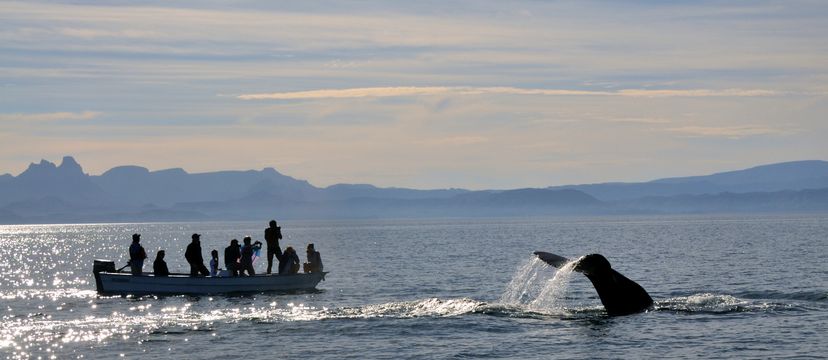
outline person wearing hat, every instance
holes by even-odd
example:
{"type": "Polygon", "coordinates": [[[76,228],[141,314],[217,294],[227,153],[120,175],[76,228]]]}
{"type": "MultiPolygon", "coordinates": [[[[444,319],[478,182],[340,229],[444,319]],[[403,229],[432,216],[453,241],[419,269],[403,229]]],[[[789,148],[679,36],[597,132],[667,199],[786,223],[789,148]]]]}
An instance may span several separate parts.
{"type": "Polygon", "coordinates": [[[145,250],[140,244],[140,234],[136,233],[132,235],[132,243],[129,249],[129,253],[130,257],[129,263],[131,270],[132,275],[141,275],[144,261],[147,257],[145,250]]]}
{"type": "Polygon", "coordinates": [[[224,254],[224,258],[225,266],[230,276],[234,277],[239,276],[239,260],[241,256],[241,252],[239,243],[237,239],[232,239],[230,245],[225,248],[224,254]]]}
{"type": "Polygon", "coordinates": [[[190,266],[190,276],[194,277],[199,275],[203,276],[207,276],[209,273],[208,269],[204,266],[200,242],[200,234],[194,233],[192,236],[192,242],[187,247],[185,253],[185,257],[190,266]]]}

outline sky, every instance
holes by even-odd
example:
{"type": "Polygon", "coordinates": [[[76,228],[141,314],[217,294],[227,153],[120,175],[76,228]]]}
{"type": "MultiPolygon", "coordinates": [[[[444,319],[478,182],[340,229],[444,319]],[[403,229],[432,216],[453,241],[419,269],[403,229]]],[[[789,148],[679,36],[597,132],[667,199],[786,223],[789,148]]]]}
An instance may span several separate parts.
{"type": "Polygon", "coordinates": [[[383,187],[501,189],[615,181],[642,181],[671,176],[700,175],[784,161],[828,158],[828,2],[820,1],[134,1],[0,2],[0,173],[20,174],[30,163],[73,155],[88,173],[98,175],[118,165],[139,165],[153,170],[180,167],[190,172],[273,168],[321,187],[339,183],[368,183],[383,187]]]}

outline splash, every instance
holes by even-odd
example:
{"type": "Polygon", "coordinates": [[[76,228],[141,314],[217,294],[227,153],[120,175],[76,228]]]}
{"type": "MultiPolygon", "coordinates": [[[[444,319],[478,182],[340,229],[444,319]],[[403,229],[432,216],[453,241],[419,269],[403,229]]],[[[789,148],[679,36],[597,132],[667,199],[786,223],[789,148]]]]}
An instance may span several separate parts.
{"type": "Polygon", "coordinates": [[[551,267],[537,257],[533,257],[518,269],[500,299],[500,303],[510,305],[524,306],[535,311],[559,310],[563,308],[562,301],[565,297],[576,261],[569,262],[556,271],[552,271],[551,267]]]}
{"type": "Polygon", "coordinates": [[[554,277],[546,283],[539,295],[529,303],[529,308],[537,310],[548,309],[563,309],[563,300],[567,291],[569,284],[576,262],[577,261],[570,261],[556,271],[554,277]]]}
{"type": "Polygon", "coordinates": [[[516,271],[501,297],[499,302],[503,304],[510,304],[515,305],[528,303],[528,299],[533,299],[540,291],[539,284],[545,282],[549,266],[538,258],[533,256],[530,260],[526,262],[516,271]]]}

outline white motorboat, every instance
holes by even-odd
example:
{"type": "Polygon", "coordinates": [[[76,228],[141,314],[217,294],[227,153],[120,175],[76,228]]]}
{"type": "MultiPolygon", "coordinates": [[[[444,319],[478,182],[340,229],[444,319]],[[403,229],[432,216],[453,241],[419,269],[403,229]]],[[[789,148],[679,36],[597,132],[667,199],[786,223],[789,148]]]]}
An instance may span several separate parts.
{"type": "Polygon", "coordinates": [[[192,277],[187,274],[171,274],[165,277],[157,277],[150,273],[145,273],[139,276],[135,276],[128,272],[120,272],[116,270],[114,262],[107,260],[95,260],[93,269],[98,293],[123,295],[128,294],[210,294],[310,290],[315,289],[316,285],[324,279],[326,272],[293,274],[289,275],[262,275],[233,277],[192,277]]]}

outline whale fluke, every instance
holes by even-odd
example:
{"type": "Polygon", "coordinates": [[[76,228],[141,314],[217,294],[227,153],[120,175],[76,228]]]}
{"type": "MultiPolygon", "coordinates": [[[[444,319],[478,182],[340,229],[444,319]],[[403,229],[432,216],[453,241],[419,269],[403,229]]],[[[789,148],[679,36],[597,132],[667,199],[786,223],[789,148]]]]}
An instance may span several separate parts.
{"type": "MultiPolygon", "coordinates": [[[[641,312],[652,306],[653,300],[645,290],[638,284],[612,269],[608,260],[600,254],[590,254],[577,259],[574,270],[583,273],[593,284],[607,312],[611,316],[626,315],[641,312]]],[[[545,252],[537,251],[535,255],[545,262],[557,268],[561,267],[571,260],[561,256],[545,252]]]]}

